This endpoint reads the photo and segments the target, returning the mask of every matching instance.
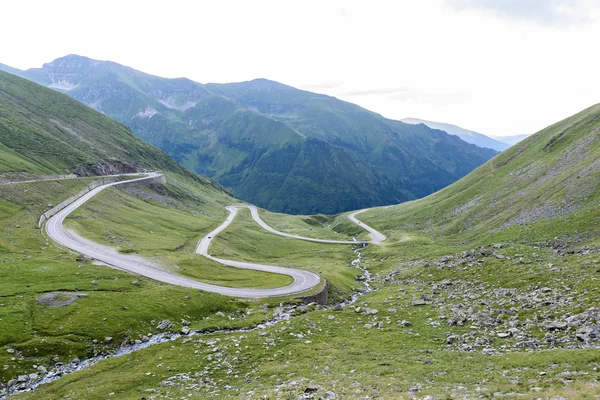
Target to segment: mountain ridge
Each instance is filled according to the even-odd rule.
[[[529,137],[490,160],[457,182],[424,199],[390,208],[405,216],[397,216],[396,222],[406,223],[411,220],[415,221],[432,213],[436,214],[433,230],[437,230],[439,234],[459,234],[465,232],[473,232],[477,235],[487,232],[499,232],[530,224],[549,224],[548,229],[558,234],[562,225],[552,225],[557,218],[564,218],[581,209],[593,207],[600,185],[600,104],[596,104],[572,116],[557,122]],[[596,224],[592,221],[580,222],[580,226]]]
[[[493,156],[495,152],[470,145],[455,137],[423,127],[413,126],[385,118],[373,112],[329,96],[301,90],[263,78],[251,81],[228,84],[200,84],[185,78],[169,79],[147,74],[113,62],[107,62],[71,55],[46,64],[41,68],[22,71],[22,75],[63,92],[130,127],[136,135],[160,148],[189,170],[214,178],[230,190],[237,197],[269,209],[297,214],[327,213],[396,203],[421,197],[450,184]]]
[[[216,182],[194,175],[176,163],[162,151],[134,136],[129,128],[99,113],[93,109],[60,93],[9,73],[0,71],[0,153],[3,157],[0,161],[0,176],[8,177],[12,176],[16,177],[74,173],[80,176],[138,172],[147,169],[159,169],[172,172],[219,189],[224,190]]]
[[[411,124],[424,124],[433,129],[438,129],[459,137],[466,142],[485,148],[489,148],[498,151],[505,151],[510,145],[495,138],[470,130],[458,126],[453,124],[432,121],[415,118],[405,118],[400,121]]]

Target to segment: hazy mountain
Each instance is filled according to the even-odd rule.
[[[391,120],[352,104],[327,96],[299,90],[279,83],[261,79],[242,83],[202,85],[187,79],[167,79],[154,76],[111,62],[70,55],[46,64],[41,68],[15,72],[27,78],[64,92],[130,127],[135,134],[164,150],[179,163],[193,171],[212,177],[231,190],[235,196],[272,210],[293,213],[331,213],[370,206],[396,203],[425,196],[455,181],[492,157],[496,152],[468,144],[456,137],[421,125],[414,126]]]
[[[511,146],[525,139],[530,136],[532,135],[529,134],[520,134],[522,135],[504,136],[489,136],[496,140],[507,144],[512,145]]]
[[[445,123],[435,122],[414,118],[406,118],[401,121],[410,124],[424,124],[430,128],[442,130],[452,135],[459,136],[462,140],[480,147],[493,149],[497,151],[503,151],[511,145],[496,138],[492,138],[477,132],[465,129],[455,125]]]

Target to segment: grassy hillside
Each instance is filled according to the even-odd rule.
[[[39,216],[49,208],[80,191],[95,177],[0,185],[0,357],[0,396],[10,380],[24,374],[43,373],[54,366],[111,351],[124,344],[145,340],[158,333],[178,332],[187,320],[192,329],[211,330],[229,327],[249,327],[270,316],[269,303],[261,304],[159,283],[101,265],[53,245],[37,227]],[[30,177],[76,172],[82,175],[139,171],[143,169],[161,170],[169,177],[166,185],[108,189],[76,212],[65,224],[90,238],[115,247],[124,253],[135,253],[151,258],[166,269],[212,283],[236,287],[272,287],[290,284],[288,277],[224,267],[194,254],[196,242],[226,218],[224,206],[236,201],[213,180],[191,174],[160,150],[134,136],[128,128],[65,95],[7,73],[0,72],[0,176],[5,178]],[[162,320],[171,320],[170,328],[158,329]]]
[[[0,71],[0,176],[6,177],[48,175],[71,173],[82,175],[140,171],[145,169],[160,170],[177,174],[219,188],[216,184],[206,179],[194,176],[168,157],[164,152],[134,136],[129,129],[94,110],[64,95],[13,75]]]
[[[46,64],[41,68],[24,71],[10,71],[66,93],[130,127],[136,135],[159,147],[188,169],[215,179],[230,190],[237,197],[274,211],[298,214],[331,213],[377,205],[392,204],[425,196],[457,180],[493,156],[496,152],[467,144],[454,136],[422,126],[413,126],[390,120],[352,104],[327,96],[300,90],[264,79],[232,84],[199,84],[186,79],[167,79],[154,76],[111,62],[70,55]]]
[[[384,209],[377,209],[365,214],[363,218],[378,227],[391,232],[406,232],[433,237],[448,237],[474,240],[482,234],[500,234],[505,231],[525,233],[524,226],[539,226],[539,235],[548,237],[565,232],[569,228],[593,232],[598,230],[598,221],[594,218],[600,180],[600,105],[595,105],[574,116],[559,122],[528,138],[499,155],[456,183],[424,199]]]
[[[374,209],[358,217],[388,235],[387,244],[357,249],[362,255],[360,266],[371,270],[373,290],[353,303],[320,309],[305,307],[289,320],[255,332],[216,333],[157,346],[120,358],[115,358],[40,388],[38,392],[19,398],[78,396],[92,399],[153,397],[160,398],[272,398],[293,399],[301,397],[359,399],[457,398],[588,399],[600,396],[597,379],[600,356],[600,276],[600,207],[600,146],[600,106],[595,106],[575,116],[551,126],[490,161],[459,182],[427,198],[397,206]],[[256,231],[247,243],[235,239],[246,231],[247,218],[220,238],[215,250],[225,255],[261,258],[258,243],[273,243],[264,253],[266,258],[302,258],[306,243],[293,249]],[[265,219],[281,230],[336,236],[347,234],[341,216],[287,216],[263,212]],[[310,255],[333,261],[341,254],[323,255],[312,249],[305,265],[313,264]]]

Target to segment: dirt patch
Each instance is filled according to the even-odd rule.
[[[44,295],[37,298],[37,302],[42,305],[52,308],[58,308],[72,304],[77,298],[83,298],[89,295],[81,293],[57,292],[53,292]]]

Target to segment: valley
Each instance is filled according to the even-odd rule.
[[[381,205],[394,204],[428,195],[457,180],[495,155],[496,150],[471,145],[445,132],[389,119],[358,106],[333,97],[301,90],[276,82],[264,79],[228,84],[202,84],[186,79],[169,79],[151,75],[110,61],[100,61],[77,55],[68,55],[37,68],[22,71],[0,66],[4,70],[65,93],[129,127],[135,135],[160,148],[188,170],[213,178],[238,198],[274,212],[297,214],[330,214]]]
[[[600,103],[527,136],[510,137],[512,146],[446,123],[438,126],[494,147],[486,149],[419,121],[412,125],[389,119],[348,102],[263,79],[237,83],[201,84],[189,80],[160,78],[111,62],[70,55],[36,69],[0,71],[0,399],[9,399],[523,399],[592,399],[600,396]]]

